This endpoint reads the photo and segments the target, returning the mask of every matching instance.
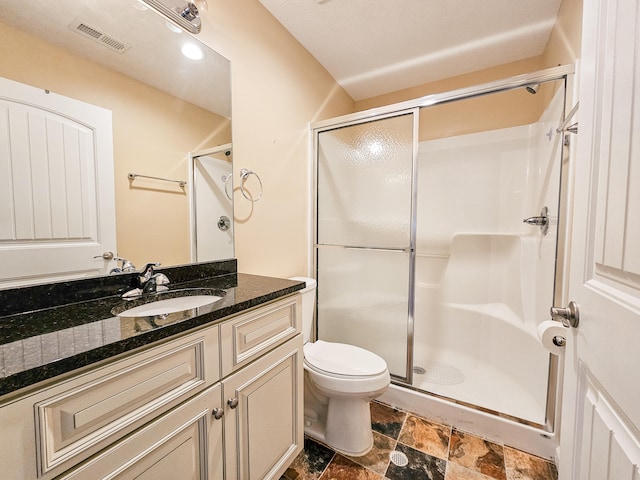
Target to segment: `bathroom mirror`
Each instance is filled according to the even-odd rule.
[[[190,207],[192,189],[189,164],[191,153],[231,145],[230,63],[191,34],[184,32],[139,0],[32,0],[28,2],[0,1],[0,76],[27,85],[112,111],[115,211],[118,255],[132,261],[137,266],[154,260],[165,266],[190,263],[192,257]],[[93,260],[94,271],[105,273],[117,265],[100,259]],[[219,259],[234,258],[232,237],[227,249],[218,250]],[[191,47],[201,59],[187,58],[182,50]],[[35,283],[49,281],[34,271]],[[231,155],[223,159],[231,164]]]

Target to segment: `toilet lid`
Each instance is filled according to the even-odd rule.
[[[308,365],[314,368],[335,374],[357,376],[362,376],[377,375],[384,372],[387,368],[386,362],[379,356],[369,351],[353,345],[329,342],[319,340],[313,343],[308,343],[304,345],[304,358]]]

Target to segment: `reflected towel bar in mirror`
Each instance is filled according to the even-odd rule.
[[[176,180],[168,179],[160,177],[150,176],[133,173],[128,173],[128,178],[131,182],[135,180],[137,177],[157,180],[169,182],[174,183],[178,183],[179,187],[184,188],[186,186],[187,182],[182,180]]]

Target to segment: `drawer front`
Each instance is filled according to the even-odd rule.
[[[301,297],[299,294],[255,310],[223,323],[221,327],[222,373],[223,377],[231,373],[269,350],[291,338],[301,331]]]
[[[179,406],[157,420],[150,423],[101,452],[78,467],[55,479],[60,480],[130,479],[143,480],[190,480],[223,479],[223,419],[214,419],[213,408],[222,408],[221,385],[217,384]]]
[[[103,446],[123,436],[138,426],[198,392],[219,379],[218,327],[185,338],[170,347],[159,347],[117,364],[120,368],[92,373],[85,383],[37,403],[35,407],[39,454],[39,469],[42,474],[71,461],[75,463]]]

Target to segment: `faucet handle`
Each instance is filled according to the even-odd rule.
[[[113,259],[122,263],[121,264],[120,270],[123,272],[132,272],[136,270],[136,268],[134,264],[130,261],[126,259],[121,257],[115,256]]]
[[[155,262],[151,263],[147,263],[145,267],[139,272],[141,279],[145,281],[152,277],[154,274],[154,268],[159,266],[162,265],[158,262]]]
[[[121,262],[121,266],[111,269],[110,273],[126,273],[135,272],[136,268],[134,264],[130,261],[124,258],[116,256],[113,256],[112,259],[117,262]],[[102,257],[106,259],[103,253]],[[110,251],[105,253],[111,253]]]
[[[167,286],[170,282],[167,276],[162,273],[155,273],[142,283],[142,278],[141,276],[142,290],[143,293],[155,292],[159,292],[168,290]]]
[[[166,285],[170,283],[169,279],[165,274],[161,273],[156,273],[151,277],[154,279],[155,283],[157,286]]]

